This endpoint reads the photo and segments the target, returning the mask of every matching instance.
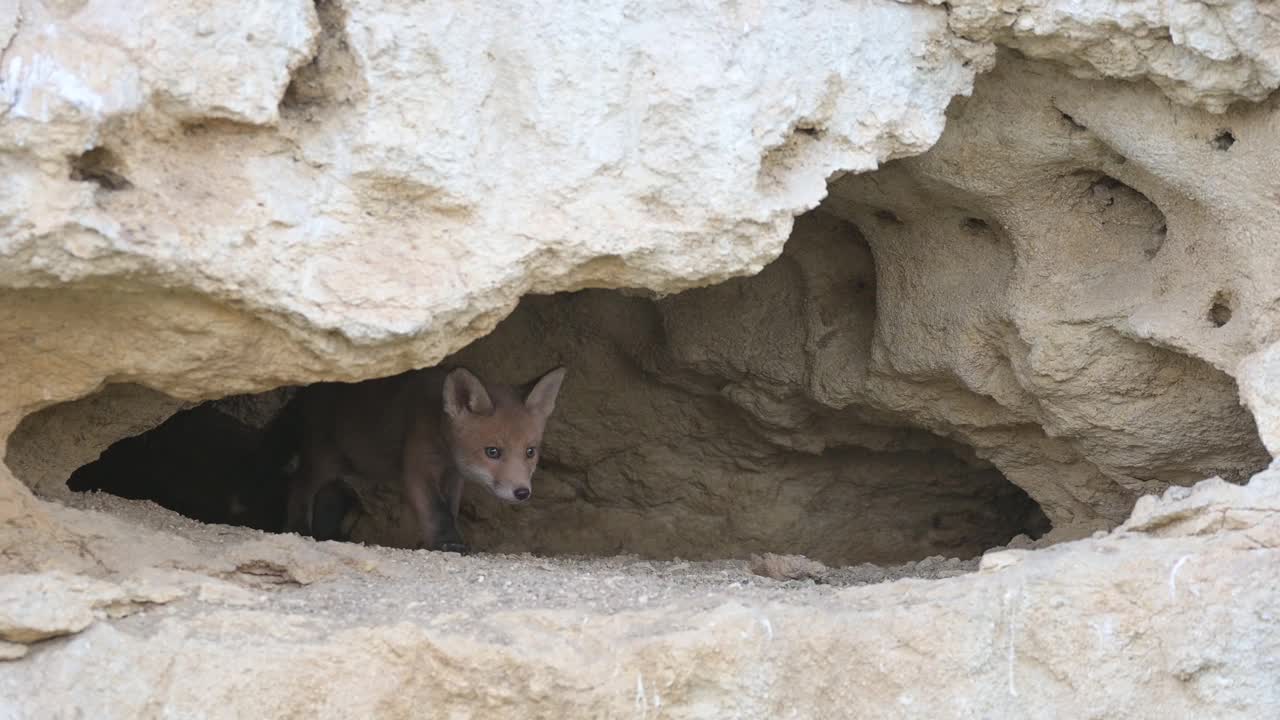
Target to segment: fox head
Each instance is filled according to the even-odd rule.
[[[541,453],[540,447],[545,425],[553,410],[566,370],[559,366],[543,375],[526,390],[504,385],[485,386],[475,375],[463,368],[454,369],[445,378],[443,388],[444,432],[454,464],[465,479],[485,486],[499,498],[508,502],[524,502],[532,496],[531,479]]]

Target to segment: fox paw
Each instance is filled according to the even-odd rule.
[[[441,544],[438,549],[443,552],[453,552],[465,555],[470,554],[471,550],[468,544],[455,542],[447,542]]]

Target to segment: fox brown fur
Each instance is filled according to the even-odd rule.
[[[430,368],[357,383],[320,383],[302,388],[281,413],[275,435],[292,435],[299,463],[290,483],[285,530],[312,535],[312,510],[317,490],[345,476],[356,476],[372,483],[399,483],[417,522],[419,543],[426,548],[468,552],[456,524],[464,481],[476,482],[506,502],[525,502],[532,496],[531,477],[537,465],[544,428],[553,410],[566,370],[560,366],[524,387],[485,383],[465,368]]]

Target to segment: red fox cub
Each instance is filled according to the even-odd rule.
[[[290,484],[285,530],[312,535],[312,516],[317,490],[345,476],[356,476],[373,484],[400,482],[406,500],[417,519],[420,544],[426,548],[459,552],[469,552],[456,525],[464,479],[481,485],[506,502],[525,502],[532,496],[531,479],[537,464],[545,425],[553,410],[566,370],[559,366],[523,388],[485,383],[465,368],[413,370],[396,376],[355,383],[319,383],[301,389],[276,420],[267,445],[296,448],[299,464]]]

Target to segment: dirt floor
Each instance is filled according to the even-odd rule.
[[[894,568],[827,568],[793,556],[707,562],[452,554],[377,548],[191,521],[150,503],[90,493],[41,506],[46,525],[37,535],[12,526],[0,547],[28,570],[0,579],[0,666],[0,717],[269,717],[506,718],[625,717],[645,718],[912,717],[1026,717],[1030,702],[1081,717],[1242,717],[1261,717],[1277,702],[1274,577],[1280,486],[1271,475],[1241,487],[1217,479],[1143,500],[1122,528],[1028,552],[1025,544],[966,562],[933,559]]]
[[[885,567],[867,564],[833,569],[795,556],[771,556],[710,562],[654,561],[633,557],[545,557],[478,553],[470,555],[362,546],[348,543],[318,543],[293,536],[276,536],[245,528],[199,523],[148,502],[128,500],[103,493],[75,493],[65,502],[70,507],[104,512],[137,527],[178,534],[215,553],[219,546],[283,537],[355,560],[367,570],[363,583],[350,573],[305,582],[296,568],[267,563],[246,562],[224,576],[254,593],[253,598],[204,594],[216,603],[251,604],[257,609],[296,612],[303,609],[330,629],[406,621],[442,629],[465,624],[471,634],[484,624],[476,621],[504,611],[557,610],[607,614],[675,605],[687,610],[710,609],[732,597],[748,604],[772,603],[818,605],[842,588],[904,578],[938,579],[965,574],[977,568],[978,560],[931,558],[914,563]],[[141,631],[158,619],[197,610],[186,605],[203,602],[198,594],[183,601],[161,604],[123,619],[120,628]],[[780,572],[800,579],[767,577]]]

